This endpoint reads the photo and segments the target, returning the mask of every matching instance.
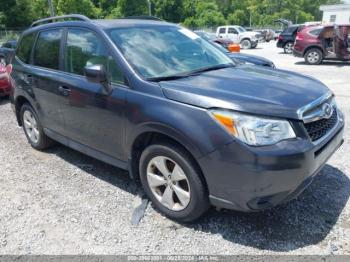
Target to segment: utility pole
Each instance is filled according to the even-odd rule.
[[[148,6],[149,12],[149,16],[152,16],[152,13],[151,6],[152,8],[151,4],[151,0],[148,0]]]
[[[48,0],[48,3],[51,17],[55,16],[55,12],[52,4],[52,0]]]

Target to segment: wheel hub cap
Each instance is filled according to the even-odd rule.
[[[161,156],[153,158],[149,163],[147,169],[147,181],[151,190],[153,194],[160,203],[164,206],[171,210],[176,211],[180,211],[186,208],[190,201],[190,188],[188,180],[186,175],[180,166],[174,161],[169,158]]]
[[[40,137],[39,132],[39,130],[37,126],[37,122],[34,116],[31,112],[27,110],[27,111],[24,112],[23,117],[24,127],[27,135],[30,140],[34,143],[38,143]]]

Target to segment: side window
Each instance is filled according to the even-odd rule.
[[[34,55],[34,63],[35,65],[51,69],[59,70],[59,59],[60,43],[62,36],[62,29],[56,29],[54,30],[50,30],[41,32],[38,37],[35,48]]]
[[[225,34],[226,32],[226,28],[220,28],[219,30],[219,34]]]
[[[107,71],[108,77],[110,81],[118,83],[124,83],[124,78],[118,66],[112,57],[108,53],[107,49],[102,40],[94,33],[90,31],[82,29],[69,29],[68,31],[66,48],[65,49],[65,71],[71,73],[80,75],[84,75],[84,69],[86,66],[97,65],[103,64]]]
[[[19,44],[19,46],[16,52],[16,57],[24,63],[28,64],[29,62],[32,48],[35,37],[35,34],[30,34],[23,36]]]
[[[4,43],[3,46],[5,48],[12,48],[11,44],[7,42],[8,43]]]
[[[229,34],[238,34],[238,31],[234,28],[229,28],[228,31]]]
[[[314,29],[316,30],[312,30],[311,29],[310,34],[315,36],[319,36],[322,30],[323,29]]]

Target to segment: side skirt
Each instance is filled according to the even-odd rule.
[[[94,158],[111,165],[125,170],[129,170],[129,168],[128,163],[110,156],[87,146],[71,140],[49,129],[45,128],[44,127],[44,131],[47,136],[56,141],[64,145],[80,152]]]

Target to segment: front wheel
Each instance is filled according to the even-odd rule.
[[[148,147],[144,150],[141,156],[139,169],[141,178],[141,182],[146,193],[153,203],[156,208],[170,218],[182,222],[191,222],[199,218],[208,210],[209,206],[208,194],[205,183],[200,172],[190,156],[187,152],[179,146],[171,144],[155,144]]]
[[[306,63],[310,65],[317,65],[321,64],[321,63],[323,59],[323,55],[321,51],[322,50],[316,49],[309,49],[311,50],[307,51],[304,57]]]
[[[284,47],[284,52],[287,54],[292,54],[293,52],[293,44],[292,42],[288,42]]]
[[[252,48],[252,44],[250,40],[249,39],[245,39],[241,41],[241,48],[247,50],[245,49],[250,49]]]

